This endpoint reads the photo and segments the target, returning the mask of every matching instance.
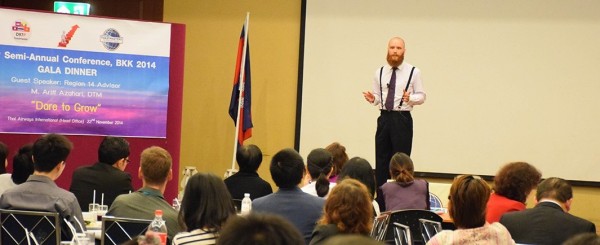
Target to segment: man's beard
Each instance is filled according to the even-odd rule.
[[[404,59],[404,54],[400,55],[397,60],[392,59],[395,58],[388,53],[387,56],[387,61],[389,65],[393,67],[397,67],[402,64],[402,63]],[[394,55],[397,56],[399,55]]]

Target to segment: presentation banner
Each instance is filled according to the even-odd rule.
[[[110,19],[70,15],[0,9],[0,53],[0,133],[58,133],[76,135],[109,135],[131,137],[165,138],[169,82],[169,62],[171,31],[171,24]]]

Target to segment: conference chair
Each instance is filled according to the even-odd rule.
[[[419,219],[420,224],[420,228],[421,234],[425,243],[429,241],[433,236],[442,230],[442,224],[439,222],[426,219]]]
[[[392,211],[390,214],[389,222],[392,223],[396,222],[400,224],[408,226],[410,228],[413,244],[426,244],[420,231],[420,223],[419,219],[425,219],[441,223],[443,219],[435,213],[428,210],[410,209],[406,210],[402,210]],[[389,228],[385,234],[385,241],[393,240],[393,230]]]
[[[378,241],[383,241],[385,238],[386,232],[389,224],[390,214],[389,212],[384,212],[375,218],[373,226],[370,234],[371,235],[369,236]]]
[[[46,244],[51,245],[60,244],[61,238],[61,223],[58,213],[48,212],[29,211],[17,210],[10,210],[0,209],[0,221],[1,225],[0,236],[0,244],[9,245],[28,244],[28,239],[33,236],[39,245]]]
[[[393,225],[394,225],[393,229],[394,235],[394,241],[395,245],[412,245],[413,243],[411,235],[410,227],[405,225],[400,224],[394,221]]]
[[[109,216],[103,216],[102,221],[102,226],[101,245],[118,245],[135,238],[140,235],[144,235],[148,228],[148,227],[152,220],[125,218]]]

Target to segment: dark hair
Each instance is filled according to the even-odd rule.
[[[7,172],[5,164],[8,156],[8,147],[2,142],[0,142],[0,174],[3,174]]]
[[[274,155],[271,161],[270,170],[271,175],[276,185],[280,188],[291,188],[297,186],[301,181],[305,172],[305,167],[304,162],[301,156],[295,150],[290,148],[285,149],[281,150]]]
[[[222,225],[229,216],[235,215],[235,209],[230,195],[222,179],[214,174],[208,173],[198,173],[189,178],[184,191],[184,197],[181,204],[181,208],[179,212],[179,221],[182,227],[185,227],[188,232],[197,229],[207,228],[212,232],[216,232],[220,230]]]
[[[151,184],[161,184],[168,180],[167,179],[171,170],[172,162],[171,156],[168,151],[160,147],[156,146],[151,147],[147,148],[141,153],[140,166],[141,170],[143,174],[144,181]]]
[[[310,152],[307,158],[307,168],[312,180],[316,180],[316,184],[315,186],[317,195],[320,197],[326,196],[329,191],[329,182],[328,175],[331,171],[333,166],[333,159],[331,154],[326,150],[322,148],[317,148]]]
[[[99,147],[98,152],[98,161],[104,163],[111,165],[115,164],[115,163],[121,159],[127,158],[130,154],[129,144],[124,138],[116,137],[106,136],[102,141]]]
[[[277,215],[257,213],[252,213],[246,216],[242,216],[232,215],[223,227],[219,234],[219,239],[217,239],[217,245],[237,245],[241,244],[248,245],[303,245],[306,243],[297,228],[285,219]]]
[[[13,183],[18,184],[24,183],[34,171],[34,165],[32,159],[32,144],[27,144],[20,148],[13,158],[13,171],[11,177]]]
[[[332,237],[324,241],[323,245],[384,245],[384,243],[367,236],[356,234],[340,234],[338,235],[332,236]]]
[[[468,175],[460,175],[455,178],[451,186],[449,196],[449,213],[453,220],[457,228],[466,229],[481,227],[486,223],[486,206],[490,196],[491,190],[487,183],[478,176]]]
[[[339,174],[343,166],[348,160],[349,159],[344,146],[337,142],[334,142],[326,147],[325,149],[331,153],[333,157],[333,160],[334,170],[332,174],[334,176],[340,175]]]
[[[499,170],[494,178],[494,184],[493,191],[497,194],[518,202],[525,203],[528,195],[537,185],[540,181],[542,175],[541,175],[540,171],[533,166],[525,162],[513,162],[505,165]]]
[[[400,152],[396,152],[392,157],[390,161],[389,168],[390,176],[398,183],[402,186],[407,186],[411,184],[414,180],[414,166],[412,161],[410,157],[404,153]]]
[[[560,202],[564,203],[573,197],[572,188],[569,182],[563,179],[555,177],[551,177],[544,180],[539,184],[537,188],[536,199],[539,201],[545,198],[553,199]]]
[[[600,236],[599,236],[595,233],[590,232],[588,233],[583,233],[573,236],[563,243],[562,245],[600,245]]]
[[[250,145],[244,145],[240,146],[237,150],[236,156],[236,160],[239,166],[241,172],[256,172],[260,165],[262,161],[262,152],[258,146],[252,144]]]
[[[34,170],[41,172],[49,172],[53,170],[58,164],[66,160],[71,151],[73,147],[72,143],[64,136],[57,134],[46,134],[35,141],[33,145],[33,153]]]
[[[372,228],[373,222],[373,212],[372,199],[365,185],[359,181],[351,178],[346,178],[339,183],[334,187],[326,200],[324,207],[324,214],[318,223],[323,225],[334,224],[340,233],[354,233],[368,235]]]
[[[345,163],[342,169],[338,178],[338,182],[346,178],[350,178],[355,179],[359,181],[365,185],[370,193],[371,197],[374,198],[376,188],[374,172],[369,162],[363,158],[357,157],[352,157],[349,161]]]

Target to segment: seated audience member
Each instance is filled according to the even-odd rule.
[[[164,199],[163,195],[167,184],[172,178],[172,159],[170,154],[163,148],[157,146],[153,146],[144,150],[141,154],[140,163],[140,167],[138,171],[138,176],[142,181],[143,185],[141,189],[131,193],[118,196],[108,210],[107,215],[119,217],[143,219],[153,220],[154,216],[155,210],[163,210],[163,218],[166,222],[168,233],[168,240],[172,241],[173,236],[182,230],[178,222],[178,215],[176,210]]]
[[[338,182],[347,178],[350,178],[358,180],[366,186],[369,192],[369,194],[372,200],[372,204],[375,212],[375,216],[379,215],[380,208],[378,204],[375,200],[376,187],[376,183],[373,169],[368,161],[362,158],[358,157],[354,157],[347,161],[341,170],[338,178]]]
[[[333,188],[325,203],[323,216],[319,221],[312,235],[312,239],[310,245],[322,244],[323,241],[338,234],[360,234],[368,236],[372,228],[373,222],[373,210],[371,197],[365,185],[354,179],[348,178],[343,180]]]
[[[333,168],[333,159],[331,153],[324,149],[320,148],[311,151],[307,158],[307,167],[310,179],[307,185],[302,187],[302,191],[318,197],[326,197],[330,190],[336,183],[329,183],[329,176],[331,175]]]
[[[599,236],[595,233],[583,233],[574,236],[570,238],[561,245],[600,245],[600,236]]]
[[[289,222],[279,216],[273,215],[252,213],[246,216],[233,216],[226,222],[221,231],[219,239],[217,241],[217,245],[299,245],[304,245],[304,239],[296,228]]]
[[[8,173],[0,175],[0,196],[6,190],[20,184],[25,182],[34,171],[32,159],[32,144],[27,144],[19,149],[13,158],[13,173],[11,174]]]
[[[538,184],[537,189],[536,198],[538,202],[534,208],[520,211],[506,213],[501,217],[500,221],[510,232],[513,238],[517,243],[532,244],[560,244],[575,235],[588,232],[596,233],[596,226],[591,222],[567,213],[570,209],[573,199],[572,188],[568,181],[560,178],[553,177],[544,180]]]
[[[56,134],[46,134],[35,141],[33,145],[33,153],[34,173],[28,178],[26,182],[7,190],[0,197],[0,208],[6,209],[56,212],[60,215],[61,219],[66,219],[76,228],[78,232],[82,232],[76,220],[83,223],[82,213],[76,198],[72,193],[58,187],[54,181],[60,177],[66,166],[66,160],[73,146],[71,142],[64,136]]]
[[[389,171],[393,181],[383,184],[381,188],[384,198],[385,206],[386,204],[385,210],[390,211],[408,209],[420,209],[429,210],[429,186],[426,180],[414,178],[414,166],[410,157],[404,153],[398,152],[392,156],[389,166]]]
[[[235,209],[229,193],[222,179],[214,174],[206,173],[197,173],[189,179],[185,188],[184,195],[179,213],[179,220],[181,227],[184,227],[186,232],[178,233],[173,239],[173,245],[186,244],[215,244],[217,236],[220,231],[223,224],[230,216],[235,215]]]
[[[89,204],[95,200],[100,201],[103,194],[104,204],[110,206],[114,200],[118,195],[130,193],[133,189],[131,182],[131,177],[129,173],[125,172],[125,169],[130,160],[129,159],[130,151],[129,144],[124,138],[106,136],[101,142],[98,149],[98,162],[92,165],[79,167],[73,172],[70,190],[77,198],[82,210],[88,211]]]
[[[500,169],[494,178],[494,184],[493,191],[487,204],[487,210],[486,219],[488,223],[498,222],[503,214],[508,212],[525,210],[526,206],[525,203],[529,194],[537,185],[540,181],[541,177],[541,173],[533,166],[524,162],[515,162],[507,164]]]
[[[0,142],[0,195],[7,189],[8,189],[15,186],[11,179],[11,174],[7,172],[6,167],[7,169],[8,163],[8,153],[9,151],[7,146],[2,142]]]
[[[249,193],[252,200],[272,193],[273,192],[270,184],[258,176],[257,171],[262,162],[262,151],[255,145],[244,145],[239,147],[236,154],[236,158],[239,168],[239,172],[236,173],[224,180],[226,186],[233,199],[237,199],[239,200],[243,199],[245,193]]]
[[[253,200],[252,205],[252,211],[260,213],[269,213],[279,215],[291,222],[302,234],[307,245],[311,238],[311,234],[317,221],[321,216],[324,204],[324,199],[309,194],[304,192],[298,187],[305,173],[306,169],[302,158],[295,150],[287,148],[280,151],[273,156],[270,166],[271,177],[279,188],[278,191],[266,196]]]
[[[346,152],[346,148],[338,142],[334,142],[326,147],[325,149],[331,153],[333,157],[333,171],[329,179],[330,182],[335,183],[337,182],[337,179],[340,172],[344,164],[349,160],[348,156]]]
[[[367,236],[354,234],[343,234],[341,235],[335,236],[328,239],[324,241],[323,245],[384,245],[384,243]]]
[[[446,245],[453,244],[457,245],[462,244],[515,244],[506,228],[499,223],[488,224],[485,219],[486,206],[491,190],[487,183],[478,176],[468,175],[460,175],[455,178],[450,189],[448,206],[449,214],[453,221],[457,229],[453,231],[447,230],[442,231],[434,236],[426,243],[435,245],[442,244]]]

